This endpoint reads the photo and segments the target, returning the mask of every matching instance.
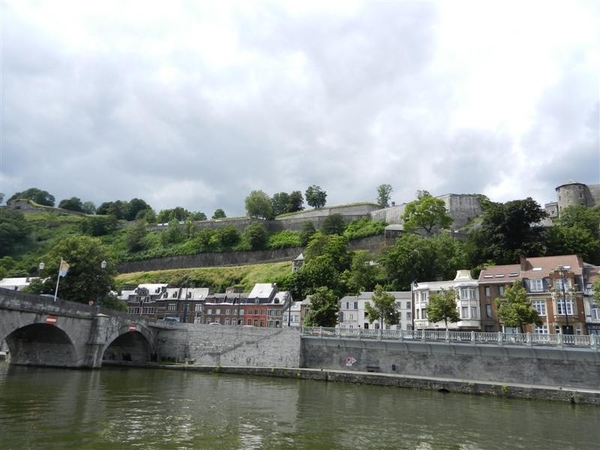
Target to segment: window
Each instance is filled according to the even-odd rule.
[[[600,307],[596,306],[593,306],[591,309],[591,313],[592,319],[596,320],[600,320]]]
[[[505,288],[504,286],[499,286],[498,289],[499,296],[504,296]]]
[[[348,302],[346,302],[346,306],[345,309],[350,309],[350,305],[349,307],[350,303]]]
[[[215,310],[215,314],[219,315],[221,314],[221,310],[220,308]]]
[[[532,292],[543,292],[544,290],[543,283],[543,279],[531,279],[529,280],[530,290]]]
[[[545,324],[541,326],[535,326],[534,329],[534,334],[549,334],[548,326]]]
[[[562,292],[563,290],[568,291],[570,288],[570,280],[568,279],[557,278],[555,281],[555,286],[556,290]]]
[[[491,290],[490,286],[486,286],[484,289],[485,291],[485,295],[486,297],[490,297],[491,295]]]
[[[422,302],[426,302],[427,300],[427,292],[425,291],[419,291],[421,292],[417,292],[417,297],[418,301]]]
[[[402,312],[398,312],[398,321],[400,322],[402,319]]]
[[[546,301],[544,300],[533,300],[531,303],[533,308],[537,311],[540,316],[546,316]]]
[[[460,299],[463,300],[470,300],[475,299],[475,289],[471,288],[460,288],[459,293]]]
[[[406,319],[407,321],[411,321],[412,320],[412,316],[411,312],[407,312],[406,315]]]
[[[486,304],[486,317],[491,318],[492,318],[492,305],[490,304]]]
[[[247,320],[247,325],[252,325],[252,320],[250,319]]]
[[[461,318],[467,319],[468,317],[468,307],[462,307],[461,310]]]
[[[174,303],[170,303],[169,305],[168,303],[168,307],[167,310],[173,312],[171,311],[176,311],[176,304]]]
[[[569,299],[563,300],[564,299],[560,299],[558,300],[557,301],[557,308],[556,310],[558,315],[565,315],[565,305],[566,307],[566,314],[569,315],[573,315],[573,301]]]
[[[227,319],[225,319],[225,325],[230,325],[230,321],[227,317]]]
[[[355,301],[354,304],[354,309],[357,310],[358,310],[358,301]]]
[[[477,307],[471,307],[471,318],[474,319],[478,319],[477,311]]]
[[[411,301],[407,301],[406,304],[406,309],[410,310],[411,308]]]
[[[419,320],[420,320],[420,310],[418,309],[416,309],[416,319]]]

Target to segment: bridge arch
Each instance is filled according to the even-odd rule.
[[[72,340],[67,333],[59,327],[42,323],[34,323],[16,329],[8,334],[5,339],[7,345],[10,353],[10,358],[11,364],[22,365],[50,366],[59,367],[73,367],[78,365],[78,357],[76,348]]]
[[[132,325],[127,324],[122,326],[107,339],[107,343],[103,350],[103,361],[120,361],[143,362],[149,362],[156,361],[156,347],[153,334],[149,328],[139,323],[135,325],[135,331],[130,330]]]

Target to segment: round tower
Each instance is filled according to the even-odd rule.
[[[588,186],[585,184],[577,182],[571,180],[567,183],[561,185],[556,188],[558,199],[558,207],[559,215],[562,210],[568,206],[579,205],[588,206],[588,201],[590,196]]]

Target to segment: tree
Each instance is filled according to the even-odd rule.
[[[198,212],[192,212],[188,217],[196,221],[203,221],[207,220],[207,218],[206,214],[200,211],[196,211]],[[225,214],[224,211],[223,214]]]
[[[273,215],[276,216],[283,214],[288,213],[290,209],[290,195],[284,192],[280,192],[273,195],[272,200],[271,198],[272,203],[272,207]]]
[[[455,323],[461,319],[457,308],[456,297],[456,292],[451,289],[449,290],[441,289],[440,293],[432,294],[429,299],[429,302],[427,306],[427,315],[430,323],[434,323],[444,321],[446,331],[448,331],[448,322]]]
[[[244,230],[243,235],[243,239],[248,243],[251,250],[263,250],[266,246],[268,236],[264,227],[261,223],[255,223],[250,225]]]
[[[135,198],[130,201],[126,203],[124,214],[124,220],[131,221],[142,218],[147,210],[153,209],[142,199]]]
[[[347,276],[347,283],[349,291],[353,293],[368,291],[372,291],[379,281],[384,281],[381,265],[375,262],[372,255],[367,250],[358,250],[353,253],[351,268]]]
[[[22,212],[2,207],[0,210],[0,257],[9,255],[16,251],[19,247],[27,243],[29,235],[32,229],[30,224],[25,218]]]
[[[65,277],[61,277],[59,287],[58,296],[63,299],[87,304],[89,300],[102,299],[108,295],[112,287],[116,270],[114,265],[110,263],[109,252],[98,239],[86,236],[72,236],[61,241],[44,256],[45,267],[40,275],[45,280],[39,293],[53,294],[56,285],[61,258],[65,260],[70,266]],[[102,261],[107,261],[107,267],[102,269]]]
[[[216,209],[212,216],[212,218],[213,220],[222,219],[226,218],[226,215],[223,209],[219,208],[217,209]]]
[[[383,329],[384,325],[396,325],[399,321],[399,312],[393,295],[385,291],[381,285],[377,285],[370,301],[365,303],[365,311],[370,324],[376,321],[380,322],[381,329]]]
[[[325,191],[320,188],[322,187],[315,185],[311,185],[313,186],[308,187],[305,193],[306,203],[307,201],[308,205],[314,208],[319,209],[325,206],[326,200],[327,195]]]
[[[269,220],[273,218],[273,211],[271,199],[264,191],[256,190],[251,192],[249,196],[245,200],[245,206],[248,217]]]
[[[71,197],[70,199],[65,199],[60,201],[58,207],[64,209],[77,212],[84,212],[83,204],[81,200],[79,198],[75,197]]]
[[[306,246],[314,234],[317,232],[312,221],[307,221],[302,224],[301,232],[300,230],[300,236],[301,244],[302,246]]]
[[[513,327],[518,328],[522,333],[524,325],[531,324],[541,325],[542,322],[536,309],[531,305],[527,299],[527,293],[520,280],[515,280],[511,286],[506,289],[504,297],[498,298],[495,300],[498,307],[498,316],[501,322],[507,327]]]
[[[140,221],[134,226],[128,228],[125,234],[125,241],[128,251],[134,253],[143,250],[145,246],[144,240],[148,233],[147,229],[147,225],[144,221]]]
[[[5,194],[0,192],[0,204],[2,204]]]
[[[96,214],[96,207],[94,203],[90,201],[87,201],[83,203],[82,208],[84,213],[92,215],[91,214]]]
[[[81,229],[83,233],[92,236],[102,236],[111,234],[115,232],[117,228],[118,222],[116,216],[101,216],[97,215],[90,217],[86,218],[81,224]]]
[[[559,225],[549,228],[547,235],[547,249],[546,256],[558,255],[577,254],[582,255],[584,261],[593,264],[600,264],[600,240],[594,237],[588,229],[575,226],[570,227]]]
[[[404,230],[409,231],[424,230],[428,236],[432,234],[434,230],[448,229],[454,220],[448,214],[443,200],[432,197],[430,193],[426,191],[420,191],[418,194],[418,199],[407,204],[402,218],[404,222]]]
[[[118,200],[114,202],[105,202],[100,205],[97,210],[95,214],[102,215],[111,215],[119,219],[124,219],[125,217],[127,206],[126,202]]]
[[[337,314],[339,310],[338,298],[332,290],[326,287],[319,287],[310,297],[310,306],[304,320],[305,326],[318,327],[335,327],[337,324]]]
[[[547,217],[547,213],[531,197],[524,200],[517,200],[504,203],[492,203],[488,205],[483,215],[480,229],[470,233],[468,240],[472,241],[470,247],[472,252],[469,258],[472,266],[476,266],[486,261],[493,261],[497,264],[510,264],[519,260],[520,255],[544,255],[546,245],[546,233],[544,228],[540,225],[541,221]]]
[[[14,199],[26,199],[31,200],[36,203],[40,205],[48,206],[53,207],[55,204],[55,197],[50,194],[46,191],[35,188],[30,188],[22,192],[15,193],[8,201],[9,202]]]
[[[241,238],[240,234],[237,230],[233,225],[229,225],[218,229],[215,233],[223,249],[224,248],[231,248],[238,244]],[[257,225],[262,227],[262,224],[254,224],[249,226]]]
[[[323,221],[321,228],[321,232],[326,235],[336,234],[342,236],[345,230],[346,226],[343,216],[340,214],[333,214],[326,217]]]
[[[394,188],[389,184],[383,184],[377,187],[377,194],[378,192],[377,200],[377,204],[383,208],[389,207],[390,196]]]
[[[301,211],[305,208],[303,207],[304,199],[302,193],[299,191],[294,191],[290,193],[289,201],[289,205],[288,212],[294,212]]]

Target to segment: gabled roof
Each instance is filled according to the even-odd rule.
[[[248,298],[261,299],[269,299],[274,293],[278,291],[276,284],[272,283],[258,283],[257,282],[248,296]]]
[[[556,270],[558,266],[562,266],[570,272],[572,272],[576,275],[582,275],[583,271],[583,261],[576,255],[561,255],[557,256],[523,258],[521,262],[521,276],[524,278],[541,278],[546,277]]]
[[[512,264],[510,265],[504,265],[485,267],[480,273],[478,280],[481,283],[491,284],[492,283],[497,283],[501,284],[512,283],[514,280],[521,279],[521,266],[518,264]]]

